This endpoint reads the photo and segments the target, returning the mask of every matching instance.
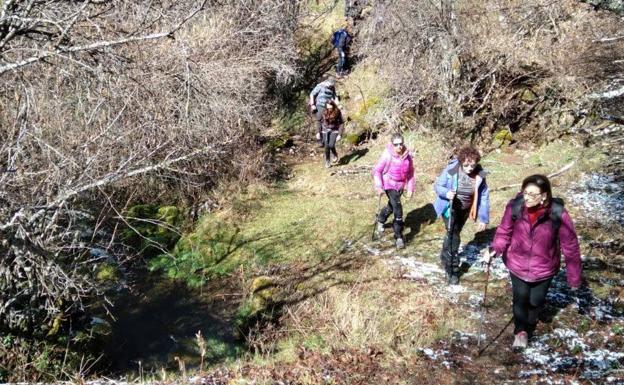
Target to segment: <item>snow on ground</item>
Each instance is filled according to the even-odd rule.
[[[585,212],[587,217],[594,218],[601,223],[611,223],[615,222],[624,225],[624,179],[608,175],[596,173],[584,174],[579,181],[571,187],[567,195],[572,205],[582,208]]]
[[[578,323],[566,329],[564,321],[552,323],[557,326],[552,332],[535,335],[528,348],[522,353],[527,364],[534,366],[518,373],[519,378],[529,380],[536,375],[546,377],[547,383],[558,384],[557,379],[548,380],[548,374],[575,371],[580,379],[611,384],[624,384],[621,368],[624,366],[624,349],[613,344],[613,327],[624,328],[624,314],[613,305],[618,299],[604,300],[595,296],[587,286],[575,292],[568,287],[563,269],[553,280],[547,296],[547,305],[558,313],[562,311],[578,313],[579,324],[585,319],[592,325],[597,325],[584,333],[577,332]],[[437,264],[418,261],[412,257],[394,256],[388,263],[401,271],[405,278],[417,280],[425,280],[435,285],[445,285],[445,275],[443,269]],[[444,286],[446,290],[441,294],[452,302],[458,302],[460,292],[469,294],[466,305],[472,309],[468,317],[478,319],[482,295],[462,285]],[[485,245],[469,244],[462,247],[460,253],[462,262],[469,265],[467,275],[483,272],[488,265],[480,253]],[[508,272],[499,257],[492,262],[490,274],[490,279],[508,279]],[[447,350],[421,349],[422,354],[447,366],[450,358]],[[453,344],[466,345],[477,339],[477,334],[463,331],[455,331],[452,336]]]

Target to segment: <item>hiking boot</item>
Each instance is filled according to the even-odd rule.
[[[403,249],[405,246],[404,242],[402,238],[397,238],[396,241],[396,248],[399,249]]]
[[[330,168],[331,166],[331,164],[329,160],[325,160],[325,168]]]
[[[528,345],[528,333],[524,331],[521,331],[515,335],[514,341],[512,347],[515,350],[524,350]]]
[[[338,161],[338,157],[336,155],[332,155],[331,158],[331,162],[333,163],[337,163]]]
[[[450,274],[448,278],[448,284],[451,285],[458,285],[459,283],[459,278],[457,274]]]
[[[383,234],[384,230],[384,223],[380,222],[377,222],[376,231],[379,235]]]

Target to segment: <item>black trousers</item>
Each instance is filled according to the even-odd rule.
[[[524,331],[531,336],[536,328],[539,313],[545,302],[547,292],[553,277],[548,278],[544,280],[536,282],[527,282],[510,273],[512,283],[513,299],[514,334]]]
[[[459,260],[458,251],[461,240],[460,234],[468,218],[470,209],[462,209],[461,204],[456,200],[453,205],[452,218],[447,218],[443,216],[443,218],[447,232],[444,239],[442,250],[440,256],[442,264],[449,275],[459,275]],[[450,223],[451,228],[448,227]]]
[[[402,215],[403,217],[403,212],[402,205],[400,199],[401,199],[402,191],[394,190],[384,190],[388,198],[388,204],[384,207],[383,207],[378,215],[378,222],[385,223],[391,213],[394,215],[393,226],[394,235],[395,239],[402,238],[402,233],[404,225]]]
[[[329,161],[330,157],[330,152],[337,157],[337,152],[335,148],[336,139],[338,135],[338,131],[327,130],[322,132],[321,136],[324,147],[325,153],[325,161]]]

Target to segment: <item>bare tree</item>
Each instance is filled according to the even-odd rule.
[[[620,23],[615,15],[594,12],[587,6],[573,0],[555,1],[546,0],[524,1],[394,1],[376,1],[366,22],[362,27],[363,50],[371,63],[389,63],[379,67],[380,73],[392,89],[392,100],[379,115],[380,124],[388,122],[395,128],[406,114],[416,114],[419,121],[451,138],[488,141],[496,130],[509,130],[521,137],[550,138],[562,135],[570,126],[580,121],[583,114],[597,106],[587,90],[601,90],[620,77],[624,69],[622,40],[616,40]]]
[[[119,1],[8,1],[3,2],[0,26],[0,170],[11,171],[0,174],[0,292],[0,328],[16,333],[48,333],[54,329],[54,320],[66,320],[73,312],[84,311],[84,298],[90,298],[100,290],[92,276],[99,263],[123,258],[127,249],[118,236],[120,226],[133,226],[125,217],[129,202],[177,202],[188,196],[199,196],[224,179],[242,184],[270,173],[270,161],[255,139],[270,125],[271,114],[276,108],[268,91],[270,83],[287,83],[296,75],[294,35],[299,9],[298,1],[260,1],[220,2],[204,0],[131,2]]]

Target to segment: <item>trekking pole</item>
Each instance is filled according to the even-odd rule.
[[[498,339],[512,322],[513,320],[513,315],[508,322],[506,324],[500,331],[496,337],[494,338],[485,346],[478,352],[477,357],[480,357],[482,353]]]
[[[372,234],[371,241],[375,241],[376,236],[376,230],[378,219],[378,214],[380,209],[380,205],[381,199],[382,194],[378,194],[378,200],[377,209],[375,213],[374,219],[373,230]]]
[[[481,306],[481,312],[480,316],[481,320],[478,337],[477,346],[480,347],[481,337],[483,331],[485,319],[485,313],[486,309],[485,307],[487,296],[487,291],[490,274],[491,258],[488,251],[488,260],[486,272],[486,278],[484,292],[483,300]]]

